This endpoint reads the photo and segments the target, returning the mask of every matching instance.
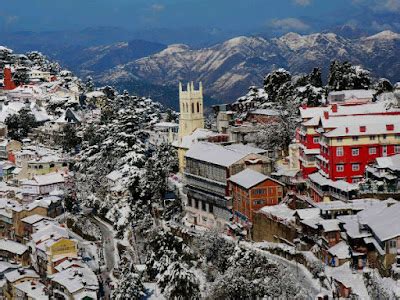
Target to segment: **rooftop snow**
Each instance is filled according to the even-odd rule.
[[[52,281],[57,283],[63,286],[67,289],[69,293],[75,293],[83,289],[93,290],[97,290],[99,288],[99,284],[96,276],[92,270],[87,267],[83,268],[72,267],[72,268],[67,269],[53,275],[51,279]]]
[[[392,156],[386,157],[380,157],[376,158],[377,166],[379,168],[389,169],[395,171],[400,171],[400,154],[397,154]]]
[[[40,277],[34,270],[30,269],[23,268],[22,270],[21,268],[16,270],[7,273],[6,272],[5,277],[8,281],[12,283],[16,281],[27,277],[30,278],[37,278],[39,279]],[[21,272],[19,271],[23,270],[23,272]]]
[[[211,143],[200,142],[193,145],[187,152],[185,156],[188,158],[192,158],[198,160],[208,162],[212,164],[221,166],[228,167],[243,158],[250,153],[247,152],[234,150],[224,147],[223,146]]]
[[[295,220],[294,215],[296,211],[289,208],[287,205],[283,204],[277,204],[279,205],[269,206],[265,206],[258,211],[264,214],[273,216],[286,221],[291,222]]]
[[[0,239],[0,249],[1,251],[5,251],[19,255],[21,255],[27,251],[28,249],[28,247],[24,245],[14,241],[2,239]]]
[[[341,241],[327,250],[333,256],[338,258],[339,259],[347,259],[351,257],[349,250],[349,246],[345,241]]]
[[[375,236],[377,236],[381,242],[386,241],[400,236],[400,224],[399,220],[400,210],[400,203],[397,203],[378,211],[374,214],[370,214],[364,219],[373,232]]]
[[[267,180],[271,180],[280,184],[283,185],[282,183],[263,174],[248,168],[234,175],[229,178],[230,181],[243,187],[247,189],[248,189],[254,186]]]

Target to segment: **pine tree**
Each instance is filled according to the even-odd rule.
[[[189,300],[200,299],[200,292],[199,283],[194,273],[189,270],[187,265],[183,263],[179,262],[173,262],[167,269],[160,277],[157,282],[158,285],[163,293],[167,299],[176,299],[183,300],[187,299]]]
[[[287,71],[284,69],[278,69],[266,75],[264,79],[264,89],[268,95],[268,97],[269,101],[276,102],[276,98],[279,90],[284,84],[291,81],[291,74]]]
[[[137,274],[133,266],[131,265],[124,268],[121,275],[116,288],[112,293],[112,299],[119,300],[123,300],[128,299],[137,300],[142,299],[145,294],[145,289],[142,282],[141,275]]]

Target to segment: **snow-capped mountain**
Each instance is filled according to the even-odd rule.
[[[210,96],[226,101],[231,101],[244,92],[249,85],[260,84],[262,77],[268,72],[278,67],[283,67],[294,73],[309,72],[314,67],[320,67],[325,75],[332,60],[337,59],[342,61],[347,60],[354,64],[360,64],[371,70],[376,77],[386,77],[396,82],[400,76],[400,34],[388,31],[384,31],[375,35],[358,39],[350,39],[339,36],[333,33],[319,33],[308,35],[302,35],[295,33],[289,33],[279,38],[269,39],[258,37],[237,37],[208,48],[192,49],[188,45],[175,44],[155,54],[117,66],[97,77],[101,83],[111,82],[115,84],[141,79],[159,85],[176,85],[179,80],[201,80]]]

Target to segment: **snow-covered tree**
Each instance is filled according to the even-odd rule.
[[[129,263],[123,267],[120,277],[118,281],[117,286],[112,292],[112,299],[119,300],[131,299],[134,300],[142,299],[145,294],[145,289],[143,285],[141,276],[137,273],[133,265]]]
[[[234,252],[235,248],[232,242],[228,241],[221,236],[219,232],[215,231],[211,231],[206,233],[202,236],[196,239],[196,247],[201,255],[204,257],[207,264],[211,263],[212,265],[216,267],[218,271],[222,273],[226,271],[230,264],[228,260]]]
[[[301,299],[305,298],[306,294],[300,283],[298,283],[292,274],[285,268],[280,265],[274,263],[263,255],[253,250],[244,249],[240,247],[236,247],[234,254],[229,259],[230,265],[226,272],[216,279],[209,289],[208,294],[208,299],[262,299],[264,298]]]
[[[157,283],[163,293],[167,299],[191,300],[200,299],[200,293],[199,282],[194,273],[189,270],[187,264],[180,262],[173,262],[167,269],[158,279]]]
[[[370,72],[366,70],[359,66],[352,66],[349,62],[345,62],[333,61],[330,66],[330,69],[328,79],[328,85],[329,89],[334,91],[356,89],[368,89],[371,84]]]
[[[90,76],[89,75],[86,79],[85,85],[87,92],[91,92],[94,91],[95,84],[94,86],[93,78]]]
[[[292,78],[290,72],[286,71],[286,70],[282,68],[277,70],[276,70],[266,75],[264,79],[264,88],[266,92],[268,95],[270,101],[275,102],[276,102],[276,97],[280,88],[281,88],[284,83],[290,82]]]

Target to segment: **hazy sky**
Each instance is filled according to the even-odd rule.
[[[236,29],[250,29],[268,27],[290,29],[297,31],[308,31],[315,22],[329,22],[352,20],[353,16],[366,10],[377,12],[389,12],[400,13],[400,0],[157,0],[153,1],[149,0],[17,0],[15,1],[2,1],[0,12],[0,29],[9,31],[20,30],[45,31],[63,29],[81,29],[86,27],[103,26],[115,26],[133,30],[140,30],[148,28],[172,28],[197,27],[220,28],[225,30]]]

